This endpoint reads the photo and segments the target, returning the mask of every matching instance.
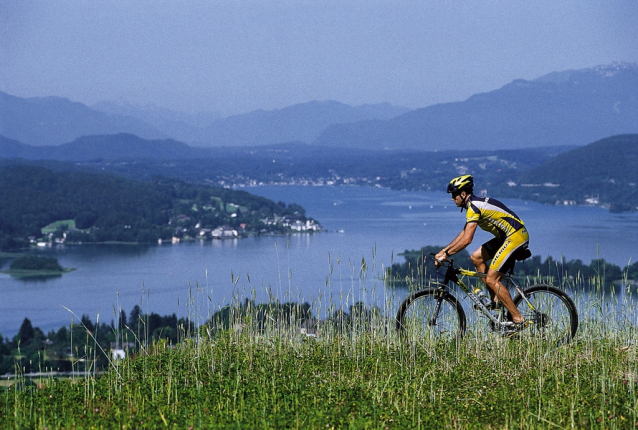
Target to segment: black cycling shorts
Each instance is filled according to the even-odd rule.
[[[513,266],[516,260],[514,254],[518,249],[527,248],[529,241],[529,237],[526,228],[523,227],[509,236],[496,237],[488,241],[481,246],[491,260],[489,268],[502,273],[507,273]]]

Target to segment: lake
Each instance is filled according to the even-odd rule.
[[[310,216],[321,222],[327,232],[314,234],[299,234],[286,237],[268,237],[149,246],[103,245],[59,246],[30,252],[57,257],[62,266],[78,269],[59,278],[40,280],[19,280],[0,273],[0,331],[6,338],[16,334],[25,316],[44,331],[55,330],[86,313],[92,321],[109,322],[115,319],[116,310],[122,309],[128,314],[135,304],[145,312],[189,316],[201,324],[216,310],[236,299],[251,298],[261,302],[275,296],[283,301],[309,301],[320,311],[335,303],[352,303],[361,300],[369,304],[395,302],[406,294],[399,290],[396,297],[384,288],[382,277],[383,269],[394,262],[403,262],[398,253],[428,245],[446,245],[464,225],[464,216],[444,192],[405,192],[363,187],[332,187],[270,186],[246,188],[249,192],[275,200],[301,204]],[[530,247],[534,255],[582,259],[586,264],[597,257],[623,267],[638,259],[638,214],[613,214],[598,207],[546,206],[530,202],[503,200],[526,222],[531,238]],[[480,231],[470,249],[491,237]]]

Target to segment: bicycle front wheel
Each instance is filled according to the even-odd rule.
[[[575,304],[566,293],[550,285],[535,285],[522,290],[526,300],[519,294],[513,299],[514,303],[525,318],[532,323],[526,330],[531,336],[535,336],[558,345],[569,343],[576,334],[578,326],[578,316]]]
[[[433,289],[426,289],[414,293],[401,304],[396,317],[396,328],[400,335],[411,342],[420,343],[435,340],[449,340],[462,338],[466,328],[466,320],[465,313],[459,301],[451,293]]]

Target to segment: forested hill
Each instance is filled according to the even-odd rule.
[[[263,221],[290,218],[300,221],[307,221],[303,208],[294,204],[279,203],[244,192],[202,185],[195,185],[176,180],[162,179],[146,182],[136,181],[110,175],[71,171],[55,172],[46,168],[6,162],[0,169],[0,250],[12,249],[26,244],[28,238],[50,241],[54,239],[86,242],[99,241],[155,242],[159,239],[185,238],[192,237],[209,238],[212,230],[223,226],[233,236],[285,229],[285,225]],[[48,226],[50,231],[46,237],[43,228]]]
[[[558,155],[543,164],[522,172],[519,177],[517,186],[503,187],[510,189],[504,191],[510,194],[515,193],[519,198],[540,200],[547,203],[608,204],[612,211],[636,210],[638,206],[638,133],[609,137]]]
[[[212,149],[191,147],[184,143],[168,139],[162,140],[147,140],[131,134],[122,133],[114,135],[101,135],[83,136],[71,142],[56,146],[34,146],[25,144],[0,135],[0,157],[12,159],[19,158],[33,160],[53,160],[82,162],[108,161],[152,160],[194,159],[211,158],[215,153]]]

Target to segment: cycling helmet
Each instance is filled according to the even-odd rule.
[[[460,191],[465,191],[471,194],[473,190],[474,183],[473,182],[473,177],[470,175],[464,175],[455,178],[450,181],[447,187],[447,193],[453,193],[451,194],[462,192]]]

